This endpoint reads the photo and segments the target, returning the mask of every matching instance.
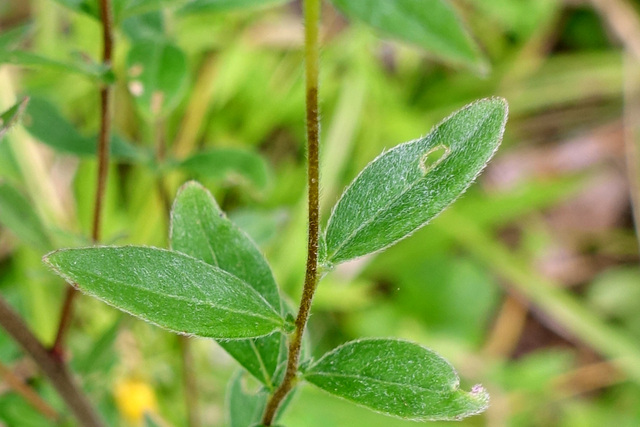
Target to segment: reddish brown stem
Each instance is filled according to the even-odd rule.
[[[97,142],[98,168],[91,237],[94,243],[98,243],[100,239],[103,207],[103,203],[107,184],[109,162],[111,131],[111,85],[104,83],[100,89],[100,129]],[[68,287],[63,305],[56,337],[51,350],[53,354],[62,357],[64,350],[64,340],[73,316],[73,304],[77,291],[74,287]],[[111,65],[113,53],[113,22],[111,0],[100,0],[100,10],[102,18],[103,38],[103,63],[107,66]]]
[[[262,421],[263,426],[271,426],[279,408],[287,395],[292,390],[296,383],[303,337],[318,279],[318,253],[320,224],[319,223],[319,138],[320,134],[319,119],[318,86],[319,54],[319,42],[318,32],[320,8],[320,0],[305,0],[305,20],[306,26],[305,37],[306,79],[306,112],[308,159],[308,247],[305,280],[298,314],[295,323],[295,330],[291,337],[289,345],[287,367],[283,381],[273,394],[267,404]]]
[[[0,324],[9,334],[33,359],[44,373],[50,380],[52,384],[72,412],[79,424],[85,427],[103,427],[102,423],[83,393],[72,377],[65,364],[49,352],[33,334],[20,317],[4,300],[0,297]]]

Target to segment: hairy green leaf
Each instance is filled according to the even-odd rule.
[[[84,292],[135,316],[175,332],[219,339],[235,339],[265,336],[281,328],[284,321],[278,312],[248,284],[223,270],[181,253],[154,248],[129,246],[125,247],[102,247],[60,250],[51,253],[45,257],[45,262],[69,282]]]
[[[220,12],[237,9],[255,7],[260,7],[276,5],[285,3],[291,0],[193,0],[181,9],[182,14],[183,13]]]
[[[487,67],[478,48],[466,30],[448,1],[442,0],[332,0],[336,7],[349,17],[360,20],[389,36],[418,45],[439,58],[452,63],[470,66],[482,71]]]
[[[407,236],[430,221],[466,190],[492,157],[501,141],[507,117],[508,108],[505,99],[494,98],[478,101],[455,113],[439,125],[426,137],[400,145],[382,154],[368,165],[346,190],[332,212],[326,231],[326,255],[325,264],[339,263],[380,250]]]
[[[52,248],[52,244],[44,226],[42,224],[31,203],[15,188],[7,182],[0,182],[0,223],[14,234],[22,241],[39,249],[47,250]]]
[[[96,136],[88,137],[80,134],[72,124],[50,103],[42,98],[32,97],[25,114],[26,119],[24,125],[28,132],[41,142],[59,152],[82,156],[91,157],[96,155]],[[111,143],[111,154],[118,159],[135,161],[143,159],[145,155],[142,151],[114,134]]]
[[[149,120],[165,116],[175,109],[186,92],[188,81],[188,75],[187,58],[181,49],[167,42],[156,40],[147,40],[135,43],[130,50],[127,61],[128,88],[142,114]]]
[[[7,110],[0,115],[0,141],[7,131],[20,120],[26,108],[29,98],[25,97],[23,100],[17,103]]]
[[[304,373],[304,379],[325,391],[381,413],[415,421],[442,420],[453,420],[476,414],[485,410],[488,405],[489,396],[482,387],[476,385],[470,393],[459,389],[459,379],[454,369],[443,359],[435,353],[417,344],[399,340],[385,339],[365,339],[347,343],[326,354]]]
[[[223,149],[215,149],[195,154],[180,162],[178,166],[187,171],[201,177],[212,178],[218,180],[222,180],[226,179],[232,181],[247,182],[259,189],[264,189],[268,186],[269,180],[269,169],[265,160],[258,154],[246,150],[225,148]]]
[[[278,312],[282,312],[282,305],[277,286],[269,266],[260,251],[246,234],[234,225],[219,208],[211,194],[197,182],[189,182],[182,187],[175,200],[171,215],[171,244],[173,249],[204,261],[237,277],[249,285],[258,293]],[[284,343],[284,336],[278,332],[263,338],[222,342],[218,343],[229,353],[247,370],[266,385],[273,386],[273,377],[278,365],[280,353]]]

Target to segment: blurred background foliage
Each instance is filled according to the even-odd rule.
[[[640,377],[616,365],[602,348],[610,345],[588,331],[576,339],[576,322],[610,328],[626,340],[618,354],[640,367],[640,272],[625,154],[628,64],[622,46],[590,2],[575,0],[456,0],[456,5],[492,66],[484,76],[443,65],[413,46],[383,39],[362,24],[348,22],[327,3],[324,12],[321,92],[323,141],[322,200],[325,217],[346,184],[382,150],[422,135],[456,109],[478,98],[497,95],[509,100],[511,112],[504,144],[476,185],[431,225],[386,252],[341,266],[321,283],[310,325],[312,353],[317,356],[341,343],[362,336],[397,336],[415,340],[441,353],[460,371],[465,387],[482,382],[493,396],[487,413],[458,423],[462,426],[640,426]],[[261,8],[218,8],[167,0],[163,9],[146,8],[151,1],[116,2],[117,46],[113,73],[105,73],[97,63],[100,53],[100,27],[90,1],[4,0],[0,5],[0,105],[2,112],[24,96],[31,98],[22,126],[15,127],[0,144],[0,290],[44,342],[52,342],[66,285],[47,271],[39,259],[52,248],[87,244],[93,207],[96,161],[91,157],[99,118],[97,80],[115,80],[114,155],[108,186],[103,243],[167,246],[166,202],[155,185],[159,172],[166,175],[171,196],[186,179],[198,178],[211,190],[221,205],[265,250],[280,287],[296,301],[303,281],[306,238],[302,28],[299,2],[273,1]],[[159,425],[186,425],[180,347],[176,336],[123,315],[97,301],[82,296],[69,340],[69,361],[110,426],[138,425],[145,410]],[[283,421],[286,426],[409,426],[305,387]],[[193,339],[202,425],[225,426],[225,392],[236,365],[214,342]],[[67,411],[51,387],[4,333],[0,331],[0,361],[30,383],[59,413]],[[0,381],[0,421],[6,426],[44,426],[52,424]],[[581,317],[558,316],[579,302]],[[154,87],[165,96],[160,102],[145,88]],[[154,154],[161,141],[167,142],[166,152]]]

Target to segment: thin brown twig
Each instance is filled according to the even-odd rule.
[[[100,242],[103,205],[107,182],[109,162],[111,131],[111,104],[112,92],[110,84],[104,83],[100,89],[100,129],[97,143],[98,165],[97,184],[95,197],[91,236],[94,243]],[[73,302],[78,291],[69,285],[65,296],[56,337],[51,352],[59,357],[63,357],[64,340],[70,325],[73,314]],[[100,0],[100,10],[102,18],[103,40],[103,64],[110,66],[112,61],[114,41],[113,36],[113,21],[111,0]]]
[[[8,367],[1,363],[0,364],[0,375],[4,380],[13,390],[19,394],[35,409],[47,418],[56,422],[61,416],[30,387]]]
[[[299,310],[295,323],[295,330],[290,340],[288,354],[287,367],[283,381],[268,401],[262,420],[263,426],[271,426],[282,402],[294,386],[296,382],[303,337],[318,279],[319,213],[319,138],[320,134],[318,93],[319,79],[319,37],[318,32],[320,13],[320,0],[304,0],[305,12],[306,106],[307,139],[308,151],[308,208],[309,222],[307,259],[305,279]]]
[[[30,355],[43,372],[50,380],[52,384],[82,426],[87,427],[102,427],[103,425],[87,399],[73,379],[64,362],[52,355],[33,334],[20,317],[7,303],[4,299],[0,298],[0,324],[17,343],[21,346],[26,353]]]

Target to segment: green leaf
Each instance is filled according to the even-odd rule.
[[[165,41],[148,40],[135,43],[130,50],[127,60],[128,87],[141,113],[149,120],[164,117],[177,107],[185,93],[188,85],[188,70],[186,57],[181,49]]]
[[[45,228],[42,224],[31,203],[15,188],[6,182],[0,182],[0,223],[14,234],[22,241],[39,249],[46,250],[51,249],[52,245],[49,237]]]
[[[249,285],[258,293],[278,312],[282,312],[282,304],[276,283],[269,266],[264,257],[248,236],[231,222],[220,209],[212,196],[206,189],[196,182],[189,182],[181,188],[175,200],[171,215],[171,249],[190,255],[233,275]],[[273,376],[278,366],[280,353],[284,343],[284,336],[278,332],[264,338],[223,342],[218,343],[253,375],[269,387],[273,385]]]
[[[448,62],[472,67],[483,72],[487,66],[478,48],[460,21],[451,5],[446,0],[332,0],[336,7],[348,17],[362,21],[386,35],[420,46],[435,56]]]
[[[182,253],[147,247],[102,247],[60,250],[51,253],[43,259],[61,276],[82,291],[126,312],[175,332],[219,339],[235,339],[265,336],[281,328],[284,321],[278,312],[259,294],[250,286],[231,274]]]
[[[97,79],[103,81],[111,81],[113,77],[109,67],[94,63],[70,62],[65,62],[45,57],[35,53],[18,50],[11,50],[9,51],[0,51],[0,63],[12,64],[30,68],[46,68],[59,71],[66,73],[74,73],[83,75],[92,79]]]
[[[28,34],[32,31],[33,27],[31,24],[24,24],[7,30],[0,33],[0,51],[5,51],[13,49],[17,45],[25,39]]]
[[[79,133],[73,124],[66,120],[54,106],[42,98],[32,97],[25,115],[25,127],[29,133],[41,142],[51,147],[58,152],[88,157],[94,157],[97,153],[95,136],[87,137]],[[140,161],[145,158],[145,154],[140,150],[119,137],[114,135],[111,142],[111,155],[122,160]]]
[[[495,98],[478,101],[455,113],[439,125],[426,137],[400,145],[376,158],[367,166],[345,191],[332,212],[326,231],[326,265],[342,262],[383,249],[411,234],[435,217],[464,192],[485,166],[500,145],[506,122],[508,107],[504,99]]]
[[[180,162],[177,166],[197,176],[205,178],[209,178],[217,180],[228,180],[234,182],[245,182],[254,186],[258,189],[264,190],[269,185],[269,169],[267,164],[263,157],[250,151],[239,149],[219,149],[209,150],[205,152],[198,153]]]
[[[250,390],[248,382],[244,371],[239,371],[231,379],[227,392],[227,407],[229,422],[229,427],[248,427],[260,422],[261,417],[270,394],[266,391],[260,389]]]
[[[417,344],[399,340],[383,339],[365,339],[347,343],[326,354],[304,373],[305,380],[330,393],[383,414],[416,421],[443,420],[456,420],[482,412],[487,408],[489,396],[481,386],[475,386],[471,392],[466,392],[459,389],[459,379],[454,369],[443,359],[435,353]]]
[[[17,103],[7,110],[0,115],[0,141],[6,132],[14,125],[20,120],[26,108],[29,98],[25,97],[21,102]]]
[[[291,0],[193,0],[181,9],[182,14],[183,13],[221,12],[244,8],[273,6],[285,3]]]

